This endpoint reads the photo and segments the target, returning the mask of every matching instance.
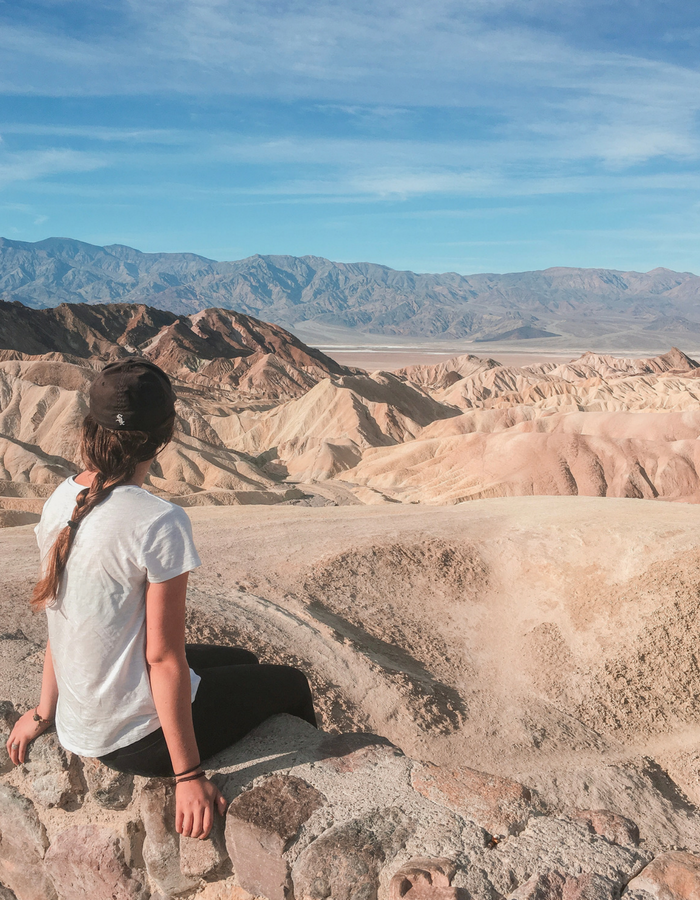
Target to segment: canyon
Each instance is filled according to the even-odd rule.
[[[78,467],[79,426],[86,411],[88,389],[97,369],[106,361],[139,353],[161,366],[172,378],[178,398],[176,439],[160,454],[149,475],[148,487],[185,506],[263,503],[327,504],[420,503],[452,504],[487,497],[532,495],[579,495],[697,502],[700,366],[678,349],[650,358],[624,358],[588,353],[566,363],[549,362],[519,367],[468,354],[430,365],[413,365],[391,372],[369,372],[339,364],[281,328],[229,310],[208,309],[187,317],[143,306],[68,304],[40,311],[0,301],[0,517],[7,525],[35,520],[48,491]]]

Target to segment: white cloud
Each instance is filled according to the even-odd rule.
[[[96,156],[71,150],[51,149],[43,151],[29,151],[18,153],[0,153],[0,188],[19,182],[34,181],[61,174],[88,172],[102,167],[107,164],[104,159]]]
[[[60,125],[8,122],[0,124],[0,133],[8,135],[18,135],[36,137],[80,138],[88,140],[111,143],[141,143],[167,145],[192,142],[194,134],[173,129],[139,129],[110,127],[87,125]]]

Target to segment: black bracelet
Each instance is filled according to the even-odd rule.
[[[201,771],[192,775],[188,775],[187,777],[181,778],[175,782],[176,785],[182,783],[199,779],[205,777],[205,772]]]
[[[176,773],[173,777],[178,778],[184,775],[186,775],[201,767],[201,762],[180,773]]]

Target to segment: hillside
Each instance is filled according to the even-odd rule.
[[[133,353],[143,354],[163,367],[173,379],[178,399],[176,440],[160,455],[149,476],[149,487],[187,506],[252,503],[353,504],[413,503],[452,504],[480,498],[545,494],[661,499],[695,503],[700,501],[700,366],[677,348],[659,357],[630,359],[588,353],[567,363],[516,367],[468,354],[439,363],[371,373],[344,368],[280,328],[231,311],[210,309],[186,318],[138,304],[66,305],[38,311],[0,302],[0,370],[0,522],[12,526],[35,518],[52,487],[77,469],[78,435],[92,378],[104,361]]]
[[[191,315],[209,307],[235,310],[295,329],[302,335],[318,335],[329,329],[365,334],[502,343],[545,342],[547,346],[595,345],[599,348],[650,348],[700,340],[700,278],[690,273],[678,273],[662,268],[643,273],[596,269],[552,268],[541,271],[505,274],[419,274],[370,263],[339,263],[312,256],[255,256],[233,262],[219,262],[188,253],[145,253],[120,245],[100,247],[69,239],[52,238],[32,244],[0,238],[0,297],[38,309],[66,302],[95,304],[116,303],[144,304],[181,315]]]

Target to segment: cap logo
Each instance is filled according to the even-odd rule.
[[[117,423],[122,426],[125,424],[124,416],[121,414],[117,414],[116,419]]]

